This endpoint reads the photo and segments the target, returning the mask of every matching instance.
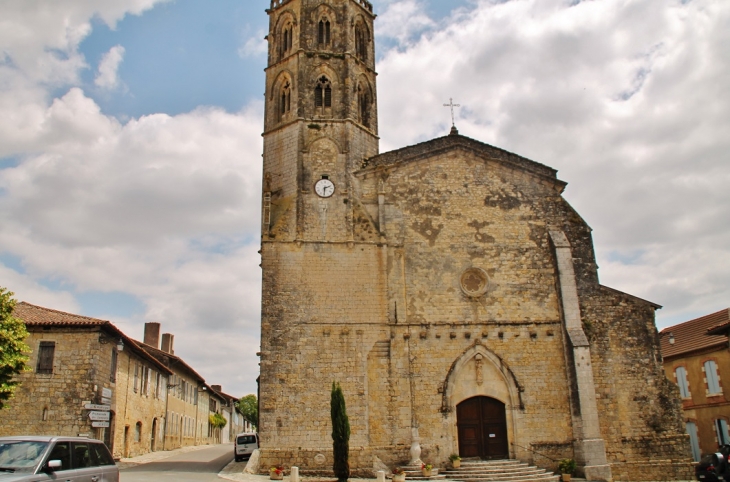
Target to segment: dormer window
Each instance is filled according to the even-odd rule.
[[[318,44],[321,46],[327,46],[330,44],[331,34],[331,26],[330,21],[326,18],[324,18],[319,21],[318,28]]]
[[[329,80],[326,76],[322,76],[322,77],[318,79],[317,84],[315,88],[315,108],[319,109],[324,108],[330,108],[332,105],[332,91],[331,84]]]

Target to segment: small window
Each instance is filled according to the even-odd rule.
[[[134,377],[134,382],[133,389],[134,393],[138,393],[139,379],[139,365],[135,364]]]
[[[680,392],[681,398],[689,398],[691,397],[688,384],[686,371],[685,367],[681,366],[675,369],[675,373],[676,379]]]
[[[705,378],[706,378],[708,394],[718,394],[722,392],[717,371],[717,366],[714,360],[709,360],[704,363]]]
[[[53,367],[55,348],[55,342],[49,341],[41,341],[39,347],[37,369],[37,373],[42,373],[49,374],[53,373]]]
[[[320,21],[318,27],[318,43],[322,46],[326,46],[330,44],[330,38],[331,28],[330,21],[325,18]]]
[[[291,51],[293,44],[293,27],[291,23],[289,23],[282,29],[281,53],[281,57],[285,56]]]
[[[141,422],[137,422],[135,426],[134,439],[135,442],[140,442],[141,438],[142,427],[142,423]]]
[[[366,28],[362,23],[358,23],[355,28],[355,52],[357,57],[364,61],[368,60],[368,54],[369,34]]]
[[[332,105],[332,90],[330,81],[323,75],[317,82],[315,89],[315,107],[318,108],[323,108],[321,107],[330,108]]]
[[[726,420],[722,419],[715,419],[715,425],[718,444],[720,446],[726,445],[726,444],[730,443],[730,436],[728,433],[728,424]]]
[[[111,382],[116,382],[116,377],[118,362],[118,353],[116,347],[112,347],[111,352],[111,356],[110,379]]]
[[[371,128],[371,119],[372,97],[369,88],[360,85],[358,88],[358,103],[359,115],[361,123],[366,127]]]
[[[291,86],[287,80],[281,90],[279,111],[280,115],[280,119],[286,114],[290,112],[291,108]]]
[[[686,423],[686,430],[689,436],[690,440],[690,444],[693,456],[694,461],[699,463],[701,455],[698,437],[696,424],[690,421]]]

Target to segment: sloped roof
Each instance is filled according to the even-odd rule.
[[[568,185],[563,181],[557,179],[557,170],[547,166],[507,151],[456,133],[455,133],[377,155],[364,160],[361,165],[361,172],[381,168],[386,168],[419,159],[433,156],[438,153],[458,148],[469,150],[485,158],[495,159],[512,166],[532,173],[538,176],[549,179],[554,182],[563,186]]]
[[[205,384],[205,379],[181,358],[173,354],[164,351],[139,341],[134,341],[140,346],[150,354],[150,355],[169,367],[180,366],[186,370],[201,383]],[[164,362],[163,359],[167,359],[167,362]]]
[[[92,331],[97,328],[107,332],[113,338],[121,338],[124,343],[124,348],[133,351],[136,355],[149,361],[166,373],[171,373],[169,369],[152,356],[137,342],[125,334],[109,321],[69,313],[42,307],[25,302],[19,302],[14,309],[12,315],[22,320],[31,331],[35,328],[49,327],[85,329]]]
[[[691,353],[697,351],[714,347],[727,346],[728,342],[728,338],[727,334],[715,335],[709,335],[707,331],[713,328],[730,322],[730,309],[726,309],[676,325],[665,328],[660,332],[661,350],[662,355],[665,359]],[[670,344],[669,340],[670,338],[669,333],[673,334],[675,340],[674,344]]]

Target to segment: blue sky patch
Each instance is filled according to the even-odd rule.
[[[81,307],[81,312],[90,317],[105,319],[111,316],[115,316],[129,318],[144,312],[145,308],[145,304],[135,296],[127,293],[117,292],[102,292],[91,291],[82,293],[75,296]]]

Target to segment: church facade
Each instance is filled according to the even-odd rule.
[[[574,458],[588,480],[689,480],[693,477],[688,437],[684,432],[676,387],[664,377],[654,321],[657,305],[599,284],[590,228],[561,195],[566,185],[552,168],[458,134],[455,128],[446,136],[387,153],[379,154],[372,5],[365,0],[273,0],[270,7],[269,58],[266,74],[261,265],[263,271],[260,382],[260,467],[297,465],[304,473],[328,473],[333,465],[329,399],[333,380],[343,386],[351,428],[350,463],[355,473],[364,474],[419,459],[443,467],[452,453],[489,459],[517,458],[555,471],[557,459]]]

